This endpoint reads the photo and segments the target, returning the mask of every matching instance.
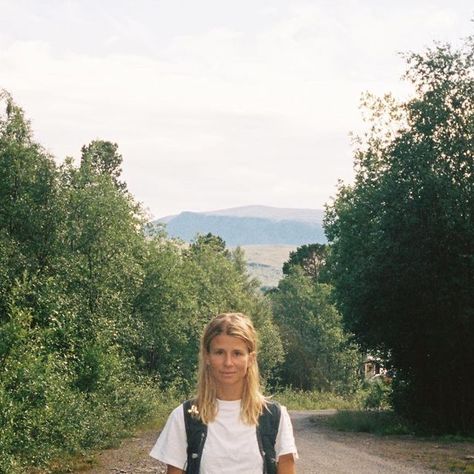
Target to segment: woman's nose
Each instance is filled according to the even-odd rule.
[[[225,365],[231,365],[232,363],[232,358],[231,354],[226,354],[225,357],[224,361]]]

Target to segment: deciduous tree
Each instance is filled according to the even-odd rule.
[[[395,371],[395,407],[415,419],[444,430],[472,430],[474,426],[474,406],[472,402],[474,363],[474,140],[474,80],[473,43],[469,40],[463,49],[455,50],[447,45],[439,45],[421,54],[407,55],[408,69],[406,76],[415,88],[413,99],[398,104],[390,95],[380,99],[366,98],[371,126],[366,136],[358,140],[356,152],[356,176],[354,185],[341,185],[336,199],[328,208],[325,225],[332,248],[332,267],[337,302],[348,328],[355,333],[360,343],[369,349],[382,351]]]
[[[315,243],[313,244],[306,244],[299,247],[294,251],[290,252],[289,259],[283,265],[283,275],[289,275],[291,268],[297,265],[301,267],[306,275],[312,278],[316,282],[320,281],[322,277],[326,276],[325,274],[325,270],[328,253],[328,245]]]

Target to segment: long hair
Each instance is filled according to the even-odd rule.
[[[241,313],[222,313],[213,318],[207,325],[201,338],[198,377],[198,392],[195,402],[202,422],[206,424],[214,420],[217,414],[217,386],[206,363],[206,358],[210,351],[210,345],[213,338],[222,334],[239,338],[246,344],[250,355],[255,353],[255,360],[248,367],[244,382],[244,386],[241,403],[241,418],[246,424],[257,425],[259,417],[266,405],[266,400],[261,391],[258,365],[256,356],[257,352],[257,335],[251,320],[245,315]]]

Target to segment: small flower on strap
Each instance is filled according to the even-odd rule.
[[[199,412],[197,406],[193,404],[190,409],[187,410],[189,414],[194,417],[198,417],[199,416]]]

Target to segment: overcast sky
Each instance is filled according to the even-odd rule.
[[[81,146],[97,138],[117,142],[124,159],[124,177],[132,193],[156,218],[186,210],[205,211],[253,204],[301,208],[320,208],[334,195],[338,178],[350,183],[353,173],[349,132],[361,128],[359,101],[362,92],[391,93],[404,98],[411,90],[400,79],[405,67],[399,51],[420,51],[437,40],[459,45],[461,38],[473,33],[474,4],[468,0],[406,0],[314,1],[267,0],[0,0],[0,88],[7,89],[31,120],[36,139],[61,162],[68,155],[79,159]]]

